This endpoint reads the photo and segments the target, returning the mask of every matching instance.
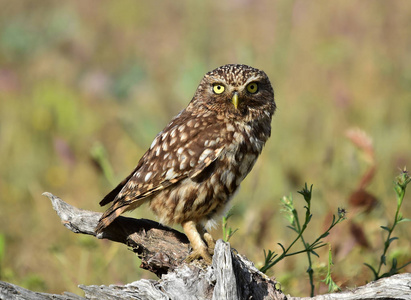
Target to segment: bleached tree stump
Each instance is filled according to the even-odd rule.
[[[67,300],[90,299],[217,299],[314,299],[318,300],[333,299],[411,299],[411,274],[401,274],[379,280],[358,288],[340,293],[323,295],[312,298],[298,298],[284,295],[277,287],[276,282],[257,270],[252,263],[242,256],[233,252],[229,244],[219,240],[216,245],[212,266],[205,266],[196,261],[187,264],[183,261],[189,252],[189,243],[185,235],[173,229],[163,226],[156,222],[143,219],[139,220],[120,216],[98,238],[103,238],[128,245],[142,260],[141,267],[154,273],[161,278],[157,281],[144,279],[122,286],[117,285],[103,286],[78,286],[86,293],[84,298],[71,293],[65,293],[61,295],[55,295],[30,291],[12,284],[0,281],[0,299],[32,299],[37,300],[50,299]],[[94,229],[102,213],[78,209],[66,203],[59,198],[49,193],[45,193],[52,203],[64,226],[76,233],[86,234],[95,236]]]

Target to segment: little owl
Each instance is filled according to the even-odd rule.
[[[113,201],[111,206],[102,216],[96,228],[96,233],[100,233],[117,217],[124,212],[135,209],[144,203],[148,204],[163,224],[180,223],[192,246],[192,253],[188,256],[187,261],[202,258],[210,265],[215,242],[206,229],[213,225],[216,218],[222,215],[230,199],[246,176],[250,172],[271,132],[271,120],[275,110],[274,92],[268,77],[263,71],[244,65],[230,64],[218,68],[206,74],[200,83],[189,105],[176,116],[156,137],[131,174],[126,178],[99,203],[103,206]]]

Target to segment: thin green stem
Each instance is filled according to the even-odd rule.
[[[404,192],[398,194],[399,202],[398,200],[399,205],[397,205],[397,209],[395,215],[394,222],[391,228],[388,228],[388,235],[386,240],[384,244],[384,248],[383,253],[381,256],[380,262],[379,265],[377,272],[377,278],[379,278],[379,275],[383,264],[385,264],[386,260],[385,261],[386,254],[390,245],[390,239],[393,232],[399,220],[398,217],[402,201],[405,194]]]
[[[394,189],[396,193],[397,197],[397,207],[395,215],[393,224],[391,228],[383,226],[381,227],[388,232],[387,238],[384,243],[384,248],[383,253],[380,257],[380,260],[377,271],[370,265],[366,264],[373,272],[376,280],[387,275],[387,273],[380,275],[381,270],[383,264],[386,265],[386,256],[389,247],[392,241],[397,238],[391,238],[393,232],[396,227],[400,222],[404,220],[400,214],[401,207],[406,191],[406,187],[411,180],[411,179],[405,167],[400,175],[396,177]],[[402,268],[397,268],[395,259],[393,259],[392,266],[388,274],[395,274],[398,270]]]
[[[321,244],[317,246],[310,245],[309,247],[308,247],[302,250],[301,250],[287,254],[286,257],[295,255],[308,252],[324,247],[327,244]]]
[[[301,236],[301,240],[304,246],[306,251],[309,264],[309,266],[307,270],[307,272],[309,276],[311,291],[311,297],[315,296],[314,295],[314,285],[313,276],[314,270],[313,272],[312,265],[311,254],[312,248],[311,250],[309,245],[308,248],[302,235]]]
[[[290,256],[293,254],[287,255],[288,251],[292,248],[292,246],[296,243],[303,233],[306,227],[303,226],[303,228],[301,232],[300,231],[296,238],[290,245],[275,261],[271,263],[267,269],[271,268],[273,266],[277,263],[284,258],[288,256]],[[301,252],[305,252],[307,250],[305,250]]]
[[[391,235],[396,225],[396,222],[394,222],[393,226],[389,230],[387,238],[384,244],[384,250],[380,260],[379,266],[377,272],[377,276],[378,278],[383,264],[385,264],[385,260],[386,254],[390,244],[389,241],[391,237]],[[398,211],[397,212],[398,214]],[[396,215],[397,217],[397,214]]]

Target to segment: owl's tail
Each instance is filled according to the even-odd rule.
[[[105,228],[109,226],[117,217],[125,211],[127,207],[123,205],[122,206],[119,202],[115,202],[107,211],[106,210],[100,219],[95,229],[95,233],[98,234],[103,232]]]
[[[99,202],[100,206],[103,206],[109,203],[114,201],[111,207],[103,214],[98,223],[95,229],[96,234],[100,233],[108,226],[121,214],[125,211],[128,210],[127,207],[130,203],[129,201],[125,201],[125,199],[118,199],[117,197],[130,178],[132,177],[133,173],[132,173],[121,182],[109,193]]]
[[[95,233],[98,234],[103,232],[105,228],[106,228],[119,216],[123,213],[127,211],[133,210],[142,205],[145,201],[141,199],[138,200],[134,198],[131,199],[127,197],[115,199],[113,205],[108,209],[104,213],[101,217],[95,229]]]

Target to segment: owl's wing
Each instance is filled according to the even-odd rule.
[[[100,232],[118,216],[125,211],[134,209],[142,204],[143,200],[174,184],[187,177],[195,177],[200,174],[218,158],[224,148],[225,141],[221,131],[221,127],[211,116],[193,117],[188,111],[183,111],[161,132],[157,135],[150,147],[141,159],[134,171],[100,202],[101,206],[113,201],[112,205],[103,215],[95,232]]]

